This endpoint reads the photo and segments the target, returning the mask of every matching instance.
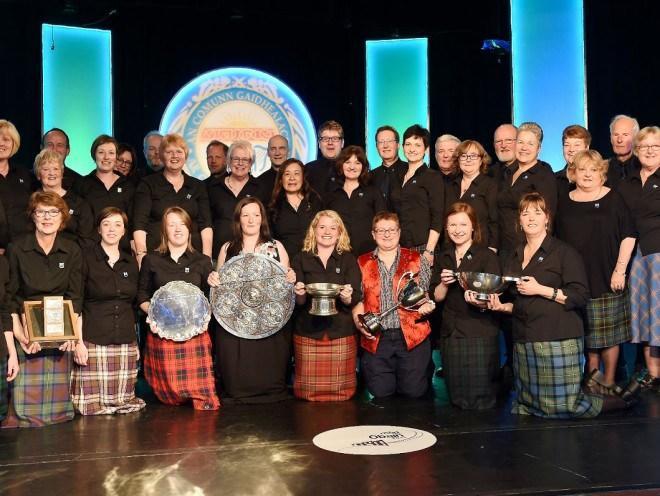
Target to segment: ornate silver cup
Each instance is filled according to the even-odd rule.
[[[320,316],[329,316],[337,314],[336,303],[336,299],[343,285],[331,283],[312,283],[305,286],[306,291],[312,298],[312,303],[309,312],[311,315]]]
[[[476,292],[476,299],[482,301],[488,301],[491,294],[497,294],[502,292],[509,283],[518,281],[521,278],[512,276],[502,276],[488,273],[474,272],[456,272],[455,275],[461,287],[465,290]]]

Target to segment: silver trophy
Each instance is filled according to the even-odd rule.
[[[210,305],[203,292],[195,285],[182,281],[171,281],[154,292],[148,311],[148,317],[152,327],[156,334],[163,338],[181,342],[186,341],[197,335],[201,334],[207,330],[211,315]]]
[[[309,313],[315,316],[329,316],[336,315],[338,312],[336,308],[336,299],[340,292],[343,286],[341,284],[329,283],[312,283],[304,285],[306,292],[312,297],[312,301]]]
[[[221,284],[211,290],[211,304],[215,318],[227,331],[236,336],[247,339],[259,339],[268,337],[279,331],[291,317],[295,304],[293,285],[286,281],[286,269],[270,256],[256,253],[246,253],[232,258],[223,265],[218,272]]]
[[[491,294],[498,294],[502,292],[510,282],[517,282],[521,278],[512,276],[502,276],[488,273],[476,272],[455,272],[454,275],[462,289],[472,291],[476,293],[476,299],[480,301],[488,301]]]
[[[382,318],[399,308],[410,310],[417,308],[430,300],[426,296],[425,292],[414,279],[418,274],[410,271],[409,271],[402,274],[397,284],[396,294],[398,302],[384,311],[378,314],[371,312],[358,315],[358,320],[362,326],[372,334],[379,334],[382,330]],[[408,279],[403,287],[400,287],[406,278]]]

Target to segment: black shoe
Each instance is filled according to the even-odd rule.
[[[621,391],[619,395],[620,398],[627,403],[631,404],[636,402],[643,388],[642,382],[635,377],[633,377],[628,384]]]

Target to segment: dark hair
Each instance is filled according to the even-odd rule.
[[[474,233],[473,232],[472,241],[476,244],[480,244],[482,241],[482,230],[475,209],[470,204],[463,202],[454,202],[449,208],[445,215],[445,223],[444,221],[445,230],[447,230],[448,219],[452,215],[460,213],[465,213],[471,221]]]
[[[97,228],[100,228],[102,221],[109,217],[113,215],[120,215],[122,219],[124,224],[124,228],[126,229],[128,225],[128,219],[127,215],[124,211],[116,207],[110,206],[102,209],[98,216],[96,220],[96,224]]]
[[[562,144],[567,138],[572,138],[581,139],[585,144],[588,148],[591,145],[592,137],[590,133],[587,129],[580,125],[570,125],[563,130],[562,135]]]
[[[428,148],[430,145],[430,132],[425,128],[420,125],[416,124],[406,129],[403,136],[403,142],[405,143],[406,140],[411,137],[417,137],[422,139],[425,148]]]
[[[340,123],[334,120],[329,120],[322,123],[319,127],[317,131],[319,138],[323,131],[330,130],[337,131],[341,139],[344,139],[344,133],[343,128]]]
[[[44,206],[57,208],[61,214],[61,222],[58,231],[62,231],[66,226],[67,223],[71,216],[68,205],[66,203],[56,192],[48,192],[38,191],[33,193],[32,194],[29,200],[27,210],[28,215],[31,219],[38,205],[44,205]]]
[[[395,137],[395,140],[398,144],[400,141],[400,136],[397,130],[393,127],[389,125],[385,125],[378,128],[375,134],[375,139],[377,143],[378,139],[378,135],[382,132],[385,131],[389,131],[393,132]]]
[[[359,184],[363,186],[369,183],[370,177],[368,160],[365,152],[362,147],[355,145],[349,145],[341,150],[335,160],[335,166],[338,177],[342,178],[344,177],[343,166],[345,162],[349,160],[354,155],[358,161],[363,166],[358,179]]]
[[[532,192],[524,195],[520,200],[518,212],[519,216],[527,209],[530,207],[534,207],[538,208],[547,216],[548,222],[546,228],[546,232],[550,233],[553,219],[552,218],[552,214],[547,205],[545,198],[539,192]],[[518,219],[517,227],[522,228]]]
[[[208,153],[209,148],[212,146],[219,146],[223,148],[225,155],[229,154],[228,153],[229,147],[224,143],[218,140],[213,140],[208,143],[208,144],[206,148],[206,153]]]
[[[283,187],[283,180],[284,174],[289,167],[293,165],[297,165],[301,168],[302,176],[302,185],[300,191],[303,197],[301,207],[305,204],[304,208],[311,209],[310,196],[314,195],[318,197],[318,195],[309,184],[305,172],[305,166],[303,162],[294,158],[290,158],[283,162],[279,167],[270,201],[268,207],[270,218],[273,224],[277,224],[279,211],[286,198],[286,193]]]
[[[480,174],[486,174],[488,171],[488,167],[492,161],[490,156],[479,142],[475,140],[465,140],[458,145],[454,152],[453,163],[456,170],[460,170],[459,158],[461,154],[466,153],[469,148],[471,147],[476,149],[481,158]]]
[[[54,127],[49,130],[42,135],[41,148],[45,147],[46,137],[46,136],[52,132],[58,132],[62,134],[65,138],[66,144],[67,149],[70,149],[70,142],[68,134],[63,130],[60,128]]]
[[[129,152],[131,156],[132,163],[132,167],[127,176],[132,176],[136,174],[137,168],[137,153],[135,148],[131,145],[127,143],[119,143],[117,149],[117,157],[125,152]]]
[[[119,145],[115,138],[105,134],[101,134],[93,142],[90,149],[92,160],[96,160],[95,154],[98,147],[104,144],[111,143],[115,146],[116,153],[118,153],[118,149]]]
[[[258,243],[263,243],[271,240],[271,235],[265,208],[262,202],[258,199],[254,197],[243,197],[236,205],[233,215],[233,219],[232,230],[233,238],[229,243],[226,254],[226,259],[238,255],[242,249],[243,245],[243,234],[241,228],[240,221],[242,209],[246,206],[252,204],[258,204],[261,216],[261,222]]]

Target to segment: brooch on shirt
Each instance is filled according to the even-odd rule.
[[[539,256],[538,259],[539,262],[541,262],[545,259],[544,258],[543,256]]]
[[[250,198],[252,196],[250,194],[246,194],[245,196],[246,198]]]
[[[363,192],[359,192],[358,196],[361,197],[365,196],[364,195]]]
[[[128,272],[123,272],[123,276],[124,278],[128,278]]]
[[[335,182],[335,177],[331,177],[330,180],[333,182]]]
[[[59,266],[60,269],[64,269],[65,265],[64,262],[59,262],[58,266]]]
[[[190,200],[192,197],[192,196],[190,193],[186,195],[186,199]]]
[[[122,193],[122,189],[120,186],[118,189],[117,187],[117,192],[120,193]]]
[[[472,256],[469,252],[466,256],[467,261],[468,260],[471,260],[472,258]]]
[[[528,175],[524,175],[523,178],[525,180],[529,179],[528,178]]]
[[[189,273],[190,271],[189,267],[185,267],[184,271],[185,273]]]
[[[73,209],[69,209],[69,214],[72,215],[74,214],[74,210]]]
[[[476,197],[475,193],[473,193],[469,196],[472,198],[475,198]]]
[[[24,180],[23,179],[19,179],[20,184],[21,183],[24,183]]]
[[[595,203],[594,206],[597,210],[600,206],[600,205],[599,203]]]
[[[337,274],[339,274],[341,270],[338,266],[335,270]]]
[[[653,184],[652,188],[653,187],[655,189],[659,188],[658,187],[658,185],[657,184]]]
[[[412,182],[412,184],[416,184],[416,180],[415,178]]]

